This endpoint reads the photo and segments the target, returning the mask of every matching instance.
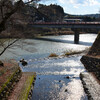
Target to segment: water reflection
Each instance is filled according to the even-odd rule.
[[[87,98],[85,94],[84,95],[84,91],[81,85],[81,81],[78,79],[72,79],[74,78],[69,79],[63,78],[67,76],[65,75],[39,75],[38,77],[37,75],[36,86],[34,88],[32,99],[33,100],[87,100]]]
[[[93,43],[93,42],[95,39],[97,35],[98,34],[80,34],[79,39],[80,37],[80,41],[84,42],[87,43],[85,42]],[[74,35],[63,35],[59,36],[43,36],[43,38],[48,38],[52,39],[63,40],[74,41]],[[73,43],[74,43],[74,42],[73,41]]]
[[[47,41],[56,42],[65,43],[74,44],[74,39],[73,41],[69,40],[65,40],[61,39],[63,40],[59,39],[53,39],[49,37],[50,38],[46,38],[42,37],[44,38],[38,38],[35,40],[40,40]],[[79,45],[91,46],[92,43],[91,42],[87,42],[79,41],[79,42],[78,46]]]
[[[45,36],[40,39],[42,39],[50,41],[54,41],[53,42],[55,41],[58,42],[67,43],[74,44],[74,35],[64,35],[60,36]],[[80,34],[79,39],[79,45],[91,46],[95,39],[97,35],[98,34]]]

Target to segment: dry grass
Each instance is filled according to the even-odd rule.
[[[90,48],[85,48],[85,50],[78,51],[70,50],[66,51],[63,56],[67,56],[71,55],[80,54],[84,52],[84,53],[89,51]]]
[[[54,53],[52,53],[48,56],[51,57],[58,57],[58,55]]]
[[[82,53],[84,51],[69,51],[64,54],[66,56],[78,54]]]
[[[86,53],[88,52],[90,48],[87,47],[83,50],[78,51],[74,50],[69,50],[65,51],[63,55],[57,55],[56,53],[52,53],[48,56],[51,57],[55,57],[64,56],[68,56],[77,54]]]
[[[18,100],[28,100],[28,96],[31,89],[32,84],[34,80],[34,77],[36,76],[32,75],[27,75],[27,78],[26,78],[22,88],[19,95]]]

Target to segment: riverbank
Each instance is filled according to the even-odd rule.
[[[25,100],[29,99],[30,100],[32,95],[33,85],[34,87],[34,82],[36,78],[36,73],[32,72],[31,74],[31,72],[27,73],[23,72],[25,73],[22,72],[18,64],[15,60],[11,60],[7,61],[3,61],[4,66],[0,66],[0,100],[5,100],[3,99],[12,100],[10,99],[15,100]]]
[[[72,31],[52,31],[50,32],[46,32],[42,34],[42,33],[39,35],[44,36],[51,36],[64,35],[73,35],[75,33]]]
[[[20,32],[16,34],[14,32],[13,34],[11,33],[6,32],[6,31],[1,33],[0,36],[0,38],[3,38],[1,39],[6,38],[19,38],[30,39],[35,38],[41,36],[53,36],[66,35],[74,35],[75,32],[70,29],[62,28],[64,29],[60,29],[54,28],[56,29],[49,28],[51,29],[47,28],[37,28],[39,29],[35,29],[27,31],[27,34],[26,32],[24,33],[20,33]],[[80,31],[79,34],[89,34],[86,32]],[[91,32],[94,33],[96,32]]]
[[[86,73],[81,73],[80,76],[83,86],[88,98],[88,100],[100,100],[100,80],[99,82],[95,76],[94,76],[92,72],[84,72]]]
[[[100,100],[100,44],[99,46],[100,40],[100,33],[99,33],[96,39],[88,53],[86,55],[82,56],[81,61],[88,72],[89,73],[85,73],[84,75],[84,73],[80,75],[83,82],[83,85],[88,96],[89,100]]]

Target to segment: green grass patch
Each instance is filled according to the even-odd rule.
[[[29,75],[25,83],[19,96],[18,100],[27,100],[28,98],[29,93],[31,89],[32,84],[34,80],[34,77],[36,76],[32,75],[30,77]]]
[[[17,68],[15,72],[13,74],[12,73],[10,77],[9,75],[9,77],[5,83],[3,84],[2,85],[0,90],[0,94],[3,92],[1,91],[5,91],[4,90],[7,86],[9,83],[9,82],[14,80],[14,77],[16,74],[20,69],[21,68]],[[12,81],[12,83],[13,83],[13,82]]]

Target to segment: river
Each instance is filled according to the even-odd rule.
[[[74,44],[73,39],[74,41],[74,36],[72,35],[53,36],[45,36],[42,38],[49,38],[50,40],[48,41],[32,39],[24,39],[17,42],[13,48],[8,49],[2,57],[4,59],[10,58],[15,59],[19,62],[20,59],[24,58],[28,63],[28,65],[26,66],[22,66],[20,62],[19,64],[23,72],[35,72],[37,73],[37,77],[34,88],[32,98],[32,100],[87,100],[87,97],[85,93],[82,85],[79,76],[80,73],[86,71],[80,61],[80,59],[83,54],[79,55],[75,55],[67,57],[63,57],[61,56],[58,58],[48,58],[48,57],[51,53],[55,53],[59,55],[65,54],[64,53],[64,52],[72,50],[77,51],[83,50],[91,46],[95,39],[97,35],[95,34],[81,34],[80,37],[80,42],[78,45]]]

